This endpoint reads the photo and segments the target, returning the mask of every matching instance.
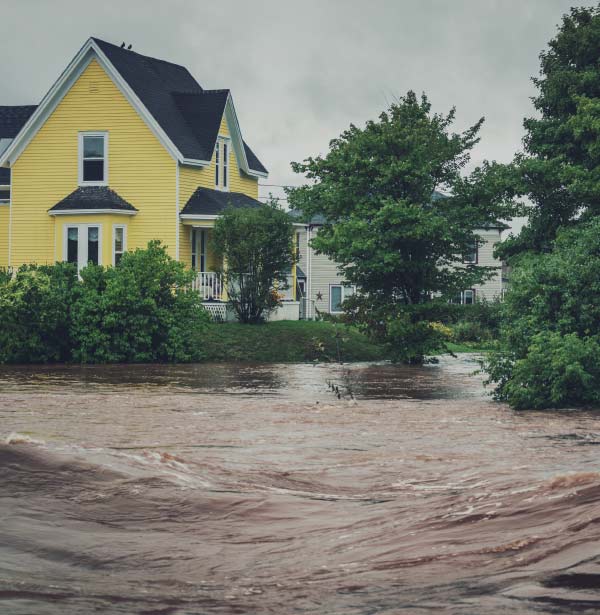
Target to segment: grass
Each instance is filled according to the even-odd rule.
[[[259,325],[245,325],[237,323],[211,324],[205,337],[204,346],[207,361],[224,362],[284,362],[337,361],[339,348],[339,358],[344,361],[373,361],[387,359],[385,348],[375,344],[354,328],[343,325],[326,322],[302,321],[279,321]]]
[[[373,342],[355,328],[345,325],[322,321],[280,321],[259,325],[244,325],[237,323],[210,324],[204,339],[205,360],[215,362],[231,362],[286,363],[319,361],[324,362],[341,360],[345,362],[387,360],[389,356],[385,348]],[[476,345],[460,344],[450,344],[453,353],[474,352],[484,352],[485,348]]]

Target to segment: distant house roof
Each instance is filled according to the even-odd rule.
[[[108,211],[125,212],[133,214],[137,212],[136,208],[119,196],[116,192],[105,186],[84,186],[78,188],[58,203],[48,210],[50,214],[65,211],[77,213],[79,211]]]
[[[35,106],[0,106],[0,139],[11,139],[15,137],[33,113],[37,107]]]
[[[94,38],[95,42],[124,79],[185,158],[210,161],[230,90],[204,90],[185,67],[161,60],[142,55],[98,39]],[[244,146],[249,168],[266,174],[266,169],[244,142]]]
[[[229,192],[199,187],[192,195],[181,212],[181,216],[189,216],[220,215],[229,207],[237,208],[252,207],[259,207],[264,204],[242,193],[234,192]]]

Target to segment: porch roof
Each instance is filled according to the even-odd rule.
[[[222,214],[227,207],[240,208],[259,207],[263,205],[261,202],[254,199],[245,194],[237,192],[229,192],[198,187],[187,202],[180,214],[184,216],[194,215],[195,216],[214,216]]]
[[[89,211],[109,211],[124,212],[133,214],[139,211],[132,205],[119,196],[116,192],[105,186],[81,186],[67,196],[47,211],[51,214],[68,211],[74,213]]]

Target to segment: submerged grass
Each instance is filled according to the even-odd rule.
[[[354,327],[322,321],[281,321],[257,325],[248,325],[236,323],[211,324],[203,337],[204,360],[215,362],[242,362],[287,363],[320,361],[324,362],[341,360],[345,362],[387,360],[389,356],[387,349],[383,346],[374,342]],[[484,352],[487,348],[468,344],[451,344],[450,350],[455,353],[472,352]]]

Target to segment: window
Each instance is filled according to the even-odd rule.
[[[215,186],[223,190],[227,190],[229,186],[229,156],[230,158],[229,142],[226,138],[220,137],[217,140],[215,147]]]
[[[228,189],[228,146],[227,142],[223,142],[223,159],[222,163],[223,171],[223,180],[222,185],[224,189]]]
[[[219,186],[220,174],[220,142],[221,141],[217,140],[215,148],[215,186]]]
[[[199,229],[192,229],[191,234],[191,248],[192,268],[197,269],[202,272],[206,272],[206,231]]]
[[[113,228],[113,264],[114,266],[118,265],[121,259],[123,254],[126,250],[126,227],[121,225],[114,225]]]
[[[463,291],[463,304],[468,305],[473,304],[475,301],[475,291],[474,289],[471,289]]]
[[[470,305],[475,303],[476,293],[475,289],[468,289],[457,294],[455,298],[450,302],[454,304]]]
[[[339,285],[330,285],[330,313],[339,313],[343,312],[342,306],[343,302],[355,293],[355,286]]]
[[[297,231],[296,236],[295,251],[295,255],[296,261],[300,261],[300,249],[301,233]]]
[[[473,240],[472,244],[470,245],[469,250],[463,257],[463,262],[466,264],[478,264],[478,244],[477,240]]]
[[[107,133],[80,133],[79,152],[79,183],[89,185],[106,185],[108,181],[107,144],[108,137]]]
[[[102,263],[101,254],[101,225],[95,224],[79,224],[75,225],[65,225],[64,230],[63,255],[66,261],[77,265],[78,272],[90,263],[98,265]]]

